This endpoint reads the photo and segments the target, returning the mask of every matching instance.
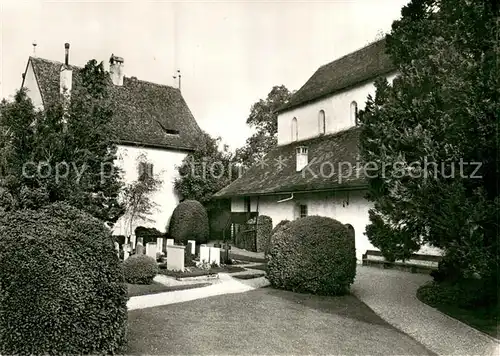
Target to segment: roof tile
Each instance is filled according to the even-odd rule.
[[[344,131],[276,147],[265,156],[263,165],[257,164],[253,166],[239,178],[214,195],[218,198],[225,198],[235,196],[260,195],[286,193],[300,191],[330,190],[365,187],[366,182],[362,173],[363,164],[357,165],[359,153],[358,145],[360,130],[357,126]],[[300,146],[307,146],[309,166],[298,173],[296,170],[296,149]],[[279,169],[278,164],[279,158],[286,163]]]
[[[346,55],[328,64],[321,66],[312,76],[291,98],[279,111],[286,111],[306,103],[311,102],[366,81],[391,72],[396,69],[389,57],[385,52],[385,39],[382,39],[352,53]]]
[[[109,92],[114,111],[113,123],[115,128],[119,143],[127,143],[185,150],[192,150],[196,145],[198,139],[201,134],[201,130],[178,89],[169,86],[157,84],[132,78],[125,77],[123,86],[115,86],[109,81]],[[40,90],[44,104],[53,103],[59,96],[59,74],[62,63],[39,58],[30,57]],[[74,86],[79,84],[79,77],[80,67],[70,66],[73,70]],[[166,129],[170,132],[178,132],[178,134],[166,133]]]

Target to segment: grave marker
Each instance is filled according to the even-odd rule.
[[[220,248],[218,247],[210,247],[210,265],[215,264],[218,266],[220,266]]]
[[[129,245],[127,244],[123,244],[124,260],[124,262],[127,258],[128,260],[129,254]]]
[[[191,254],[195,255],[196,253],[196,241],[194,240],[187,240],[188,244],[191,243]]]
[[[158,238],[157,239],[157,252],[163,252],[164,246],[163,247],[164,239],[160,237]]]
[[[205,263],[203,262],[210,263],[210,247],[208,247],[205,245],[200,245],[200,252],[199,250],[200,258],[200,262]]]
[[[136,249],[135,250],[137,255],[140,255],[144,254],[144,247],[141,241],[138,241],[136,245]]]
[[[150,257],[151,257],[156,260],[157,244],[151,242],[146,244],[146,255]]]
[[[167,270],[178,271],[184,271],[184,254],[185,246],[171,245],[167,245]]]

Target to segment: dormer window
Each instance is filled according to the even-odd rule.
[[[357,101],[353,101],[350,106],[350,113],[351,123],[356,126],[358,126],[359,125],[358,120],[358,106],[356,102]]]
[[[159,120],[156,120],[157,123],[161,128],[167,135],[179,135],[179,130],[168,128],[163,125]]]
[[[326,121],[325,112],[324,110],[320,110],[318,116],[319,134],[321,135],[325,134],[326,130]]]
[[[298,139],[298,125],[297,118],[294,117],[292,120],[291,127],[291,141],[297,141]]]
[[[177,130],[169,129],[167,129],[165,130],[166,134],[171,135],[179,135],[179,131]]]

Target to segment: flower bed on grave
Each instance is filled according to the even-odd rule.
[[[245,271],[245,269],[241,267],[228,265],[214,266],[209,267],[211,268],[195,267],[186,267],[184,272],[167,270],[165,265],[160,265],[160,269],[159,273],[162,274],[173,277],[178,278],[198,277],[203,276],[211,276],[216,275],[219,273],[234,273],[238,272]]]
[[[210,285],[210,283],[201,283],[185,285],[173,286],[166,286],[158,282],[154,282],[148,285],[132,284],[127,284],[128,297],[130,297],[147,295],[174,291],[190,289],[199,288],[205,287]]]
[[[233,276],[234,278],[244,280],[253,279],[258,278],[265,277],[265,274],[261,273],[254,273],[252,274],[247,274],[237,275]]]

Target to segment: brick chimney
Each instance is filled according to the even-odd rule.
[[[114,85],[121,86],[123,86],[124,74],[124,66],[123,64],[124,62],[123,58],[116,56],[112,54],[109,61],[110,63],[110,76],[112,81]]]
[[[65,43],[65,60],[63,65],[61,65],[60,74],[60,93],[68,97],[70,96],[72,87],[72,70],[70,66],[69,65],[69,51],[70,45],[69,43]]]
[[[300,146],[296,148],[296,171],[298,172],[300,171],[308,165],[308,148],[304,146]]]

